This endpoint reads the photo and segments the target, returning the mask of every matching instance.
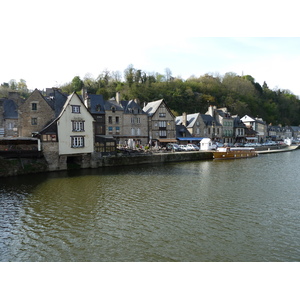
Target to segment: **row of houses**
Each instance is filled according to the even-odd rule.
[[[277,126],[268,126],[262,119],[245,116],[241,118],[228,112],[226,108],[218,108],[210,105],[206,114],[194,113],[175,117],[163,99],[141,105],[137,99],[128,101],[122,100],[118,92],[114,98],[106,101],[102,95],[88,94],[84,89],[80,95],[76,93],[66,95],[56,88],[50,88],[43,93],[36,89],[25,101],[16,93],[10,93],[8,98],[0,98],[0,137],[8,138],[17,137],[28,138],[37,137],[41,143],[44,151],[57,152],[58,156],[92,153],[102,153],[115,151],[116,147],[127,147],[130,141],[134,141],[134,145],[159,145],[164,146],[169,142],[189,143],[199,143],[202,138],[207,137],[225,143],[243,143],[249,141],[263,142],[267,139],[279,140],[292,137],[296,139],[300,138],[300,128],[296,126],[285,127]]]

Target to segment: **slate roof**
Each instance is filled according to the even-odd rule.
[[[89,94],[88,93],[88,97],[90,100],[90,109],[89,109],[92,114],[105,114],[105,108],[106,102],[103,97],[103,95]]]
[[[49,96],[44,97],[46,101],[54,111],[55,113],[55,117],[57,117],[60,113],[67,99],[67,96],[56,89],[54,89],[49,95]]]
[[[234,123],[234,127],[237,128],[237,127],[242,128],[246,128],[246,126],[243,122],[239,116],[235,116],[237,117],[233,117]]]
[[[142,108],[141,109],[140,105],[133,100],[128,101],[124,100],[121,101],[121,106],[123,107],[124,113],[133,114],[131,113],[140,114],[146,114]]]
[[[214,119],[211,115],[201,114],[201,116],[206,126],[212,126],[213,122],[214,122],[216,126],[222,126],[219,122]]]
[[[187,117],[187,128],[192,128],[194,126],[197,119],[200,114],[201,113],[195,113],[193,114],[188,114]],[[183,120],[183,116],[179,116],[175,118],[176,125],[178,125],[182,124]]]
[[[144,112],[146,113],[150,116],[152,116],[157,110],[161,104],[164,100],[162,99],[160,100],[154,101],[147,103],[147,104],[143,109]]]
[[[183,137],[192,137],[192,136],[185,126],[183,125],[176,125],[176,138]]]
[[[114,107],[116,111],[123,111],[123,107],[114,99],[116,98],[113,98],[111,99],[107,101],[106,100],[105,106],[105,110],[112,110],[113,106]]]
[[[14,100],[8,99],[3,99],[3,111],[4,109],[3,118],[6,119],[18,119],[18,109],[17,105]]]

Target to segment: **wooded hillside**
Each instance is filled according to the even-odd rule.
[[[121,94],[121,98],[126,100],[138,98],[141,103],[157,100],[163,98],[174,113],[176,115],[180,115],[184,112],[189,113],[194,113],[196,112],[205,113],[209,105],[215,105],[218,107],[227,107],[232,114],[237,114],[242,117],[246,114],[255,117],[263,118],[269,124],[295,125],[300,125],[300,104],[299,97],[293,94],[288,90],[271,90],[265,81],[262,86],[250,75],[240,76],[234,73],[227,73],[223,76],[210,74],[206,74],[198,78],[192,76],[186,80],[179,78],[172,77],[172,73],[170,69],[165,69],[165,74],[153,73],[148,73],[129,65],[122,76],[120,72],[105,70],[95,79],[88,74],[82,79],[78,76],[74,77],[72,81],[61,86],[62,91],[69,94],[75,91],[79,92],[84,85],[87,89],[88,93],[101,94],[107,99],[113,98],[118,90]],[[1,90],[11,88],[9,84],[1,84]],[[24,83],[23,81],[22,90],[24,97]]]

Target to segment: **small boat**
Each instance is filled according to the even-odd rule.
[[[221,147],[214,151],[213,154],[213,158],[216,159],[232,159],[245,158],[249,158],[254,157],[258,155],[254,148],[250,147]]]

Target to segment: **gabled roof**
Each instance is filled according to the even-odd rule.
[[[103,95],[89,94],[88,93],[88,97],[90,100],[90,112],[93,114],[104,114],[105,112],[105,106],[106,102],[103,97]]]
[[[195,113],[193,114],[188,114],[187,117],[187,128],[191,128],[194,127],[196,121],[200,114],[201,113]],[[182,124],[183,120],[183,116],[179,116],[175,118],[176,125],[178,125]]]
[[[234,123],[234,127],[236,128],[240,127],[238,128],[246,128],[246,126],[243,122],[239,116],[235,116],[234,118],[233,116]]]
[[[117,111],[123,111],[123,109],[121,105],[113,98],[111,99],[107,101],[106,100],[105,106],[105,110],[112,110],[113,108]]]
[[[246,122],[253,122],[256,120],[251,117],[247,115],[245,115],[245,116],[240,119],[245,123]]]
[[[183,125],[176,125],[176,138],[183,137],[192,137],[192,136],[185,126]]]
[[[72,94],[68,96],[67,100],[66,100],[62,110],[61,110],[60,114],[40,131],[39,134],[43,134],[48,133],[48,134],[53,132],[57,132],[57,122],[61,117],[65,111],[67,107],[71,101],[74,95],[78,97],[78,98],[85,108],[88,112],[88,110],[82,101],[82,98],[78,96],[76,92],[73,92]]]
[[[162,99],[160,100],[154,101],[147,103],[147,104],[143,109],[144,112],[146,113],[150,116],[152,116],[157,110],[161,104],[164,100]]]
[[[50,95],[45,97],[46,102],[47,102],[54,111],[55,112],[55,116],[58,116],[60,113],[68,97],[57,89],[53,89]]]
[[[121,106],[123,107],[124,113],[133,114],[131,113],[140,114],[146,114],[138,103],[135,102],[137,101],[132,100],[128,101],[124,100],[121,101]]]
[[[204,114],[200,114],[201,118],[202,116],[203,122],[204,122],[206,126],[212,126],[214,121],[215,125],[216,126],[222,126],[219,122],[214,119],[211,115]]]

